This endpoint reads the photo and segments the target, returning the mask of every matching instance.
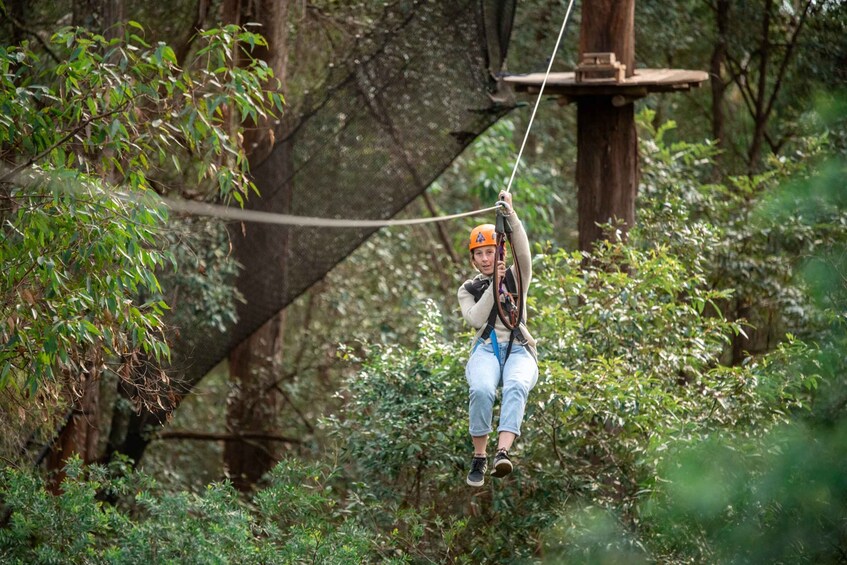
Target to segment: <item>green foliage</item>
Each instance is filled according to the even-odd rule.
[[[768,196],[756,211],[756,218],[759,223],[781,225],[793,223],[803,226],[817,237],[812,251],[803,254],[795,269],[795,280],[807,292],[813,311],[812,323],[807,330],[809,337],[814,340],[802,354],[795,357],[794,361],[802,370],[813,371],[820,375],[821,389],[815,400],[815,419],[836,423],[842,418],[847,394],[847,383],[843,353],[847,340],[847,327],[844,316],[847,303],[847,266],[844,259],[847,247],[847,201],[844,197],[843,181],[847,168],[847,159],[837,142],[829,146],[828,159],[822,159],[813,172],[796,178]],[[821,108],[822,124],[827,130],[827,139],[843,137],[847,115],[844,93],[830,97]]]
[[[785,426],[754,442],[713,438],[699,446],[675,454],[674,460],[659,471],[665,481],[645,507],[644,516],[653,526],[658,554],[675,555],[678,560],[729,562],[835,563],[843,560],[847,490],[845,479],[845,425],[833,430],[801,426]]]
[[[811,303],[802,283],[795,275],[807,257],[847,240],[843,213],[830,204],[822,205],[820,196],[807,188],[781,197],[781,202],[762,206],[783,185],[804,186],[816,172],[824,156],[833,150],[830,140],[836,133],[816,134],[796,143],[798,150],[791,158],[771,159],[768,170],[756,175],[731,177],[726,185],[712,182],[710,170],[716,147],[712,145],[667,141],[667,134],[676,127],[671,121],[658,128],[652,126],[653,112],[643,112],[638,118],[642,133],[643,163],[642,193],[636,236],[654,243],[664,242],[684,256],[699,255],[703,264],[708,266],[706,274],[711,287],[732,290],[734,296],[717,304],[725,315],[742,323],[752,339],[746,344],[752,354],[768,352],[786,331],[805,338],[817,331],[819,310]],[[761,210],[775,206],[784,210],[777,222],[766,219]]]
[[[283,461],[270,472],[266,479],[268,486],[257,493],[254,499],[262,535],[279,548],[276,558],[270,561],[291,562],[345,563],[362,562],[369,555],[375,544],[371,533],[358,526],[347,514],[334,512],[336,500],[330,484],[332,473],[322,466],[310,466],[294,461]]]
[[[361,369],[349,383],[349,399],[344,408],[345,418],[330,417],[328,421],[336,437],[347,445],[350,458],[354,460],[364,480],[374,480],[375,496],[379,499],[385,497],[406,500],[438,497],[438,491],[420,492],[420,488],[437,488],[435,483],[421,480],[425,468],[428,480],[432,478],[433,469],[459,469],[465,461],[456,455],[467,441],[463,415],[463,405],[467,387],[457,375],[462,375],[461,355],[465,347],[448,346],[443,340],[438,311],[433,303],[428,303],[429,312],[421,327],[420,339],[412,356],[405,349],[375,345],[371,347]]]
[[[327,420],[330,432],[342,442],[354,509],[385,533],[396,526],[398,508],[412,508],[423,527],[410,529],[411,539],[402,551],[436,561],[449,550],[437,521],[456,524],[467,519],[459,545],[448,547],[454,554],[488,562],[530,559],[542,552],[576,561],[650,560],[656,550],[641,506],[666,479],[659,471],[672,464],[681,446],[694,445],[720,431],[730,437],[760,438],[797,415],[809,415],[822,377],[813,362],[801,361],[814,347],[791,340],[772,354],[732,368],[721,364],[722,355],[742,326],[719,315],[723,304],[732,299],[730,291],[712,283],[714,261],[728,235],[721,223],[732,211],[723,186],[708,183],[708,167],[715,148],[707,144],[664,143],[671,125],[649,132],[640,223],[625,243],[612,236],[589,255],[545,248],[537,255],[530,301],[530,324],[539,340],[541,378],[529,401],[525,436],[520,439],[516,472],[505,481],[471,493],[462,481],[470,448],[466,432],[466,391],[462,377],[468,344],[444,341],[442,326],[428,306],[418,345],[410,349],[376,346],[355,362],[363,364],[341,393],[347,400],[342,413]],[[385,501],[379,508],[368,503],[375,500]]]
[[[172,48],[163,43],[147,44],[140,25],[129,21],[124,38],[110,39],[78,29],[61,29],[50,39],[51,57],[37,52],[28,44],[0,47],[0,158],[8,167],[0,172],[0,217],[4,244],[0,252],[3,273],[0,279],[0,387],[11,385],[32,392],[56,378],[73,375],[108,364],[122,376],[125,363],[135,363],[140,354],[163,363],[170,353],[164,329],[165,294],[174,288],[163,289],[157,276],[170,264],[176,273],[165,281],[176,285],[181,282],[177,261],[185,261],[187,252],[173,246],[175,237],[164,228],[168,213],[145,194],[191,183],[195,194],[230,197],[240,202],[254,189],[240,138],[245,122],[270,117],[283,108],[280,94],[265,89],[273,74],[263,62],[251,58],[248,51],[265,40],[234,25],[201,32],[194,62],[180,69]],[[219,280],[185,285],[204,302],[210,326],[221,331],[232,319],[236,297],[223,282],[232,280],[234,268],[223,252],[212,254],[219,269],[208,269]],[[168,379],[161,373],[158,382],[145,383],[148,392],[155,393]],[[237,65],[234,56],[244,52],[246,64]]]
[[[765,425],[772,416],[758,398],[756,379],[744,369],[718,366],[718,359],[738,325],[705,313],[706,306],[723,295],[707,288],[701,264],[687,264],[661,248],[643,252],[619,243],[606,243],[598,247],[589,264],[581,265],[582,255],[559,252],[541,258],[536,297],[538,312],[532,322],[540,336],[556,336],[542,347],[548,378],[537,390],[539,424],[559,442],[541,456],[559,458],[562,465],[577,452],[586,456],[571,473],[592,490],[595,500],[616,501],[621,488],[636,490],[643,477],[638,467],[656,459],[672,439],[698,437],[712,427],[737,425],[743,420]]]
[[[807,335],[815,337],[815,343],[805,343],[791,336],[773,353],[750,363],[750,376],[760,383],[755,387],[759,401],[777,421],[786,416],[786,422],[763,433],[762,423],[741,421],[714,434],[702,436],[700,444],[677,440],[667,444],[667,454],[655,470],[655,481],[650,496],[640,500],[635,510],[637,529],[629,536],[624,528],[609,527],[623,517],[615,512],[598,521],[585,520],[579,509],[574,509],[562,519],[555,547],[572,562],[588,557],[593,562],[610,562],[635,549],[637,559],[672,563],[727,562],[834,563],[843,561],[845,552],[845,483],[844,479],[845,385],[844,349],[847,332],[843,321],[845,297],[843,217],[845,208],[843,194],[844,160],[835,158],[810,170],[801,167],[791,181],[767,195],[749,215],[756,221],[750,232],[770,227],[783,233],[803,233],[803,241],[816,237],[805,261],[794,261],[795,285],[809,293],[805,300],[814,324],[806,325]]]
[[[461,157],[452,166],[433,186],[434,194],[450,194],[452,199],[462,195],[462,206],[466,206],[469,199],[474,206],[485,207],[493,205],[501,191],[506,189],[512,172],[521,139],[512,120],[504,118],[496,123],[469,148],[468,155]],[[548,238],[553,236],[558,214],[564,213],[564,203],[560,194],[562,181],[554,166],[542,162],[534,163],[524,156],[512,185],[512,191],[516,196],[515,202],[520,206],[521,218],[534,238]],[[466,251],[465,229],[456,229],[455,248]],[[465,223],[468,231],[482,220],[476,218]]]
[[[449,549],[475,559],[493,561],[532,556],[546,527],[556,522],[562,507],[572,498],[629,512],[651,486],[656,466],[665,459],[673,440],[695,441],[717,429],[734,429],[751,423],[764,430],[780,419],[793,388],[772,390],[766,379],[745,368],[719,368],[718,358],[737,325],[706,313],[706,305],[723,294],[707,288],[703,266],[675,256],[664,247],[643,250],[616,241],[600,246],[584,265],[582,255],[556,251],[540,256],[534,272],[531,325],[540,341],[542,376],[528,406],[527,434],[521,438],[518,468],[502,487],[496,483],[475,494],[462,483],[470,450],[466,427],[467,388],[462,378],[468,343],[446,342],[434,312],[424,318],[419,344],[411,350],[374,346],[342,394],[349,398],[342,414],[325,422],[343,444],[349,477],[356,485],[356,499],[384,501],[380,509],[356,506],[386,532],[396,523],[395,508],[412,507],[426,525],[412,545],[432,560]],[[468,519],[459,547],[448,547],[436,520],[454,522]]]
[[[155,207],[129,206],[120,200],[99,198],[99,187],[92,187],[83,193],[69,193],[62,189],[68,181],[78,188],[77,179],[65,180],[62,176],[34,187],[15,187],[9,192],[10,199],[22,202],[4,225],[5,243],[0,250],[0,261],[4,266],[0,281],[3,302],[0,318],[5,321],[0,337],[4,345],[0,353],[1,386],[13,385],[35,391],[42,381],[60,377],[60,371],[79,372],[93,359],[128,356],[139,350],[158,358],[166,357],[169,351],[160,330],[165,304],[159,300],[137,305],[131,299],[142,292],[160,290],[154,271],[162,264],[163,256],[154,246],[156,230],[163,220],[163,213]]]
[[[706,563],[748,562],[753,563],[835,563],[843,560],[845,504],[844,426],[834,429],[811,428],[804,425],[785,425],[755,439],[718,436],[706,438],[700,444],[674,450],[656,472],[662,479],[652,494],[640,505],[637,531],[627,528],[615,513],[590,506],[571,510],[550,532],[550,562],[565,561],[569,563]]]
[[[150,189],[149,173],[172,167],[179,171],[185,166],[178,157],[190,158],[196,184],[210,182],[222,193],[241,201],[254,186],[248,176],[248,165],[238,144],[239,124],[248,119],[266,118],[272,110],[281,110],[282,98],[277,92],[265,92],[264,85],[273,75],[264,62],[250,58],[245,46],[265,45],[262,37],[232,26],[200,32],[201,42],[193,67],[179,69],[173,49],[165,44],[148,45],[138,33],[144,33],[136,22],[129,22],[125,38],[112,40],[80,30],[62,29],[50,39],[62,60],[57,64],[29,49],[27,44],[0,50],[2,81],[0,150],[6,161],[16,163],[13,173],[31,164],[50,163],[50,168],[94,171],[103,178],[132,189]],[[241,68],[234,60],[234,52],[245,51],[249,64]],[[12,180],[12,173],[6,173],[2,180]]]
[[[268,486],[256,494],[253,504],[243,502],[229,483],[212,484],[199,494],[163,492],[154,480],[140,473],[127,471],[122,462],[107,469],[96,465],[83,467],[78,459],[71,459],[66,469],[67,476],[58,495],[47,492],[41,480],[31,474],[8,468],[0,472],[0,497],[4,502],[9,524],[0,531],[0,560],[6,563],[179,563],[189,560],[193,563],[290,563],[313,562],[343,564],[368,560],[375,543],[369,535],[342,517],[335,519],[328,513],[332,500],[316,488],[326,471],[284,461],[270,474]],[[117,505],[103,502],[104,498],[116,499]]]
[[[707,162],[711,149],[703,144],[664,146],[660,130],[650,160],[642,226],[624,242],[612,237],[585,254],[538,246],[530,304],[530,325],[539,340],[541,379],[531,394],[524,431],[515,449],[516,471],[506,479],[472,491],[463,483],[471,448],[466,421],[467,390],[462,376],[469,351],[468,333],[451,337],[435,303],[423,304],[417,342],[410,347],[369,343],[342,349],[341,356],[352,372],[337,397],[343,409],[322,421],[320,433],[337,442],[336,468],[285,461],[268,475],[265,486],[248,502],[240,501],[227,485],[215,485],[198,494],[168,494],[153,486],[126,488],[118,506],[98,505],[91,486],[79,496],[82,531],[76,529],[77,551],[123,563],[153,559],[151,545],[163,560],[190,552],[210,561],[275,562],[505,562],[681,562],[742,559],[825,560],[839,539],[843,475],[840,431],[831,436],[785,427],[796,417],[814,418],[819,391],[833,383],[825,359],[836,355],[838,316],[832,314],[831,340],[814,345],[792,338],[771,354],[732,368],[720,365],[722,353],[741,326],[719,315],[729,291],[714,288],[709,276],[712,256],[701,250],[719,248],[726,234],[703,212],[722,189],[697,180],[690,167]],[[10,560],[34,560],[34,551],[64,551],[32,536],[37,528],[13,530],[22,503],[2,490],[13,517],[0,540]],[[839,314],[837,269],[817,306]],[[821,487],[809,501],[796,494],[810,479]],[[34,494],[20,499],[33,508],[45,507]],[[32,492],[22,478],[9,492]],[[804,525],[781,537],[781,532],[799,520]],[[44,516],[62,515],[47,504]],[[722,488],[714,495],[707,488],[716,483]],[[763,543],[747,546],[747,535]]]
[[[170,220],[169,228],[163,235],[161,245],[172,250],[174,269],[165,269],[159,277],[168,303],[174,305],[174,313],[167,319],[169,323],[179,328],[198,327],[211,331],[224,332],[236,322],[236,303],[245,299],[234,285],[240,266],[231,254],[229,246],[229,235],[225,225],[212,218],[188,218]]]

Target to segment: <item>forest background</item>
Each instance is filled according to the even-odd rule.
[[[237,202],[254,197],[247,162],[274,141],[268,124],[299,111],[309,91],[320,90],[326,67],[381,24],[383,11],[404,3],[185,1],[138,8],[120,0],[12,1],[3,2],[0,114],[0,263],[0,416],[2,420],[0,491],[0,556],[4,562],[373,562],[408,563],[537,562],[844,562],[847,557],[847,383],[844,372],[847,220],[844,183],[847,154],[847,7],[843,2],[698,0],[636,3],[636,59],[640,66],[709,70],[710,83],[688,94],[654,96],[637,102],[641,169],[636,225],[624,242],[614,230],[589,253],[576,251],[575,112],[550,100],[541,106],[512,192],[536,251],[529,323],[540,340],[540,377],[516,451],[517,471],[506,480],[472,491],[463,481],[470,453],[463,374],[470,332],[461,324],[453,294],[469,270],[462,243],[475,219],[439,228],[381,229],[184,396],[167,361],[176,329],[193,326],[226,333],[243,299],[233,285],[238,267],[221,221],[170,216],[146,194]],[[490,206],[510,173],[530,111],[518,107],[479,137],[402,217]],[[543,69],[565,9],[565,2],[529,0],[518,4],[508,57],[509,71]],[[171,404],[180,403],[166,425],[144,430],[143,450],[132,452],[129,430],[138,407]],[[571,70],[576,62],[577,12],[553,70]],[[140,196],[131,205],[115,195],[125,190]]]

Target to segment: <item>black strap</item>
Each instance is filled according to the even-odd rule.
[[[474,301],[478,302],[491,285],[491,279],[485,278],[481,278],[465,283],[464,288],[474,297]],[[492,308],[485,328],[480,336],[481,339],[485,340],[489,338],[491,333],[494,329],[494,325],[498,316],[496,303]],[[511,269],[506,269],[505,284],[507,292],[514,294],[517,293],[517,284]],[[511,347],[516,337],[520,337],[519,342],[524,343],[523,336],[517,327],[510,333],[510,337],[506,357],[507,360],[511,351]],[[519,317],[523,314],[519,312]]]
[[[464,287],[474,298],[475,303],[479,301],[492,282],[491,278],[479,278],[465,283]],[[511,293],[517,293],[517,284],[511,269],[507,269],[505,280],[507,291]]]

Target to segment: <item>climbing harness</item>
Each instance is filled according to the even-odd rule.
[[[504,365],[510,356],[515,339],[518,338],[519,343],[525,342],[520,331],[520,325],[524,307],[524,296],[522,279],[519,262],[515,253],[511,237],[512,229],[507,216],[502,211],[498,209],[496,224],[497,242],[496,253],[499,261],[505,261],[506,251],[506,241],[508,241],[514,267],[514,276],[511,269],[507,269],[505,278],[501,279],[496,267],[493,274],[494,286],[497,291],[495,297],[495,307],[498,316],[510,333],[509,341],[503,361]],[[513,283],[513,289],[509,289],[508,282],[511,278]]]
[[[502,293],[495,292],[496,286],[491,279],[485,278],[467,282],[464,287],[473,297],[475,302],[478,302],[489,288],[495,293],[495,302],[499,299],[496,297]],[[499,358],[499,345],[496,339],[496,334],[492,335],[494,332],[494,327],[499,314],[496,303],[491,310],[485,327],[479,337],[483,342],[491,338],[491,343],[495,350],[495,355]],[[507,269],[506,274],[502,282],[505,287],[504,291],[514,297],[519,294],[516,279],[511,269]],[[526,341],[518,326],[510,330],[510,337],[503,361],[504,365],[510,354],[513,344],[516,340],[522,344]]]

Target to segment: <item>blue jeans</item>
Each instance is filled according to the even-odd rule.
[[[492,430],[491,426],[494,402],[497,388],[502,385],[502,398],[498,432],[511,432],[519,435],[529,391],[535,386],[538,378],[538,370],[536,360],[527,349],[517,343],[513,344],[511,353],[504,364],[502,360],[505,356],[506,345],[500,346],[495,354],[496,344],[479,342],[475,345],[466,367],[466,377],[469,387],[469,429],[471,436],[477,437],[489,434]],[[496,339],[492,331],[492,341]]]

